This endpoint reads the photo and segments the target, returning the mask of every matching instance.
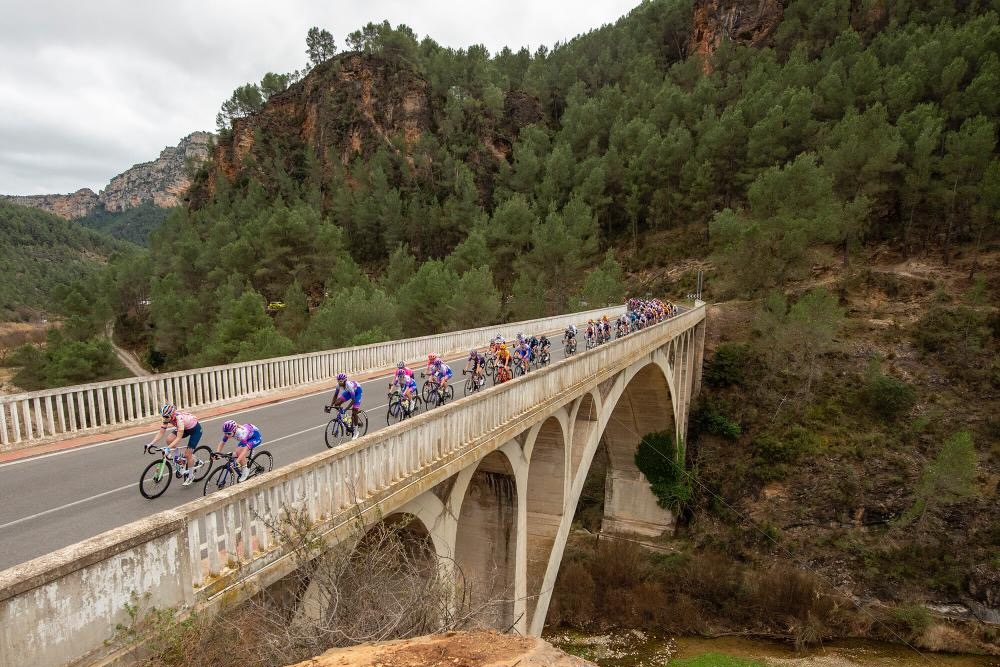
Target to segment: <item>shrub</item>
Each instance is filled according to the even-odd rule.
[[[751,448],[756,472],[761,481],[772,481],[783,479],[788,473],[789,467],[798,461],[802,454],[815,450],[818,446],[818,437],[801,426],[794,426],[786,433],[779,434],[765,433],[755,438],[751,444]]]
[[[889,616],[892,625],[906,636],[908,640],[912,641],[921,636],[931,625],[932,619],[930,612],[923,606],[916,604],[909,604],[894,608],[890,611]]]
[[[698,407],[692,418],[695,426],[699,431],[732,439],[738,438],[742,433],[742,429],[739,423],[728,416],[717,402],[710,400],[705,400]]]
[[[746,380],[752,357],[749,345],[738,343],[722,343],[716,350],[711,359],[706,362],[703,377],[706,384],[713,387],[724,387],[734,385],[743,385]]]
[[[659,505],[664,508],[680,513],[688,506],[693,496],[692,474],[686,471],[672,436],[668,431],[648,433],[641,441],[634,456],[637,467],[646,477]]]
[[[893,421],[905,414],[912,408],[916,401],[916,393],[912,387],[904,381],[883,373],[877,369],[873,369],[860,393],[860,397],[864,406],[872,416],[887,422]]]

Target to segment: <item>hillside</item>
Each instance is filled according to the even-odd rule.
[[[124,244],[44,211],[0,202],[0,271],[0,321],[18,320],[49,310],[53,293],[58,288],[96,274],[113,253],[124,248]]]

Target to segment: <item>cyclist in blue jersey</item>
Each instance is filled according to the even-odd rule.
[[[236,452],[236,463],[240,470],[239,482],[245,481],[250,470],[246,464],[246,460],[251,451],[262,443],[262,435],[259,429],[251,423],[239,425],[233,420],[227,420],[223,425],[223,438],[217,446],[214,453],[219,454],[229,438],[237,439]]]
[[[435,357],[430,366],[432,377],[437,383],[442,397],[444,396],[448,380],[452,377],[453,373],[452,369],[438,356],[434,355]]]
[[[515,356],[519,358],[524,372],[527,372],[529,368],[529,364],[533,357],[532,350],[527,340],[522,340],[515,349]]]
[[[415,379],[411,376],[404,376],[398,379],[396,384],[399,388],[402,405],[407,415],[412,414],[413,408],[413,403],[419,391]]]
[[[326,406],[325,410],[328,414],[334,407],[339,407],[341,403],[350,402],[352,413],[352,423],[349,431],[352,435],[352,439],[358,439],[359,413],[361,407],[363,395],[363,390],[360,383],[348,379],[346,373],[341,373],[337,375],[338,386],[335,389],[330,405]]]

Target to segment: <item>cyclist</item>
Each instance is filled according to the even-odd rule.
[[[246,462],[248,456],[252,450],[262,442],[262,435],[258,428],[250,423],[239,425],[233,420],[227,420],[222,426],[223,436],[214,453],[219,454],[230,437],[237,439],[236,452],[236,464],[240,471],[239,482],[245,481],[249,474],[250,470]]]
[[[400,400],[406,415],[412,414],[413,406],[413,402],[417,395],[418,391],[417,383],[413,377],[404,375],[397,380],[400,393]]]
[[[564,332],[564,344],[569,345],[572,341],[572,348],[575,349],[575,339],[578,332],[577,328],[574,324],[570,324]]]
[[[497,383],[504,382],[512,377],[511,368],[512,356],[506,344],[501,344],[497,352],[496,364],[497,366]]]
[[[482,384],[483,376],[486,363],[485,357],[477,349],[471,349],[463,373],[471,371],[474,375],[476,384]]]
[[[359,413],[361,407],[363,395],[363,390],[359,382],[348,380],[346,373],[338,373],[337,378],[338,385],[335,389],[330,405],[326,406],[325,412],[329,413],[334,407],[339,407],[341,403],[350,402],[352,413],[352,423],[348,430],[352,435],[352,439],[358,439]]]
[[[592,319],[588,321],[587,327],[585,331],[585,336],[587,343],[588,349],[590,346],[590,342],[594,339],[595,333],[595,325]]]
[[[519,358],[522,368],[525,373],[528,371],[530,361],[532,360],[532,351],[527,341],[523,340],[515,349],[515,355]]]
[[[542,334],[538,341],[538,354],[539,358],[542,358],[549,354],[551,345],[549,340],[545,334]]]
[[[161,410],[162,422],[159,430],[154,438],[146,447],[154,447],[166,434],[166,445],[169,447],[186,438],[188,439],[184,454],[187,465],[184,486],[188,486],[193,483],[195,470],[203,465],[203,461],[197,461],[192,454],[197,447],[202,436],[202,426],[193,414],[180,411],[172,404],[165,404]],[[176,429],[171,434],[166,433],[168,429]]]
[[[443,361],[439,356],[435,355],[435,359],[431,367],[431,377],[437,382],[442,400],[445,395],[448,380],[452,377],[453,373],[452,369],[446,364]]]
[[[389,384],[389,391],[391,391],[394,386],[401,387],[403,383],[405,383],[406,377],[411,379],[415,376],[413,370],[407,367],[404,361],[399,361],[397,364],[397,369],[394,373],[392,379]]]

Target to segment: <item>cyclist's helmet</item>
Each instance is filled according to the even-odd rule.
[[[500,350],[503,352],[508,352],[508,346],[505,344],[507,343],[504,343],[500,345]]]
[[[403,361],[398,361],[397,364],[397,369],[399,369],[401,370],[405,368],[405,362]]]
[[[237,425],[236,421],[232,420],[228,420],[224,422],[222,429],[225,435],[232,435],[236,432]]]
[[[346,382],[348,376],[344,373],[339,373],[336,378],[338,382]]]
[[[470,349],[469,358],[473,358],[478,356],[478,351],[474,348]]]
[[[430,353],[428,356],[428,361],[429,363],[433,363],[438,360],[439,360],[439,355],[436,353]]]
[[[165,404],[161,409],[161,417],[168,419],[173,416],[176,412],[176,407],[172,404]]]

